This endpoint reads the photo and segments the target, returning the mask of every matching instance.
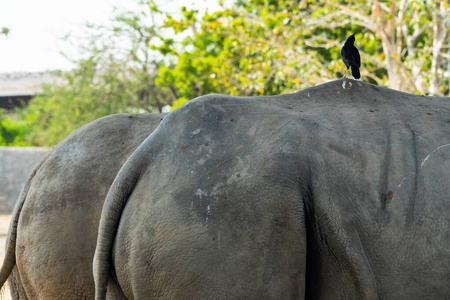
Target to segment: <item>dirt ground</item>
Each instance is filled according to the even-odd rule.
[[[0,262],[2,265],[5,254],[6,238],[6,237],[8,230],[11,217],[11,215],[0,215]],[[2,299],[7,300],[11,300],[11,298],[8,290],[6,294],[2,295]]]

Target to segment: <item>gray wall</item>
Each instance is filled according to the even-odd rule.
[[[0,214],[10,214],[14,207],[15,203],[28,176],[34,168],[49,150],[48,148],[10,147],[0,147]]]

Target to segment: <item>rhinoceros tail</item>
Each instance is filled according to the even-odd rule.
[[[98,233],[97,243],[94,257],[93,266],[95,285],[95,300],[105,300],[108,286],[108,282],[111,277],[112,269],[112,247],[116,235],[122,212],[135,186],[141,175],[141,172],[135,168],[129,162],[139,158],[139,150],[136,150],[130,157],[119,172],[116,177],[110,188],[104,203],[101,216]],[[141,165],[146,165],[143,161]]]
[[[33,170],[27,179],[22,189],[15,206],[13,211],[7,238],[6,245],[6,251],[4,260],[2,266],[0,270],[0,284],[3,293],[5,287],[5,283],[10,275],[13,269],[16,264],[16,257],[15,253],[17,232],[17,228],[21,211],[25,202],[32,180],[40,168],[47,159],[51,152],[51,150]]]

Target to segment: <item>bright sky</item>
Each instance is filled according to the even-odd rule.
[[[97,24],[105,24],[111,17],[114,6],[125,9],[136,5],[136,0],[38,0],[0,0],[0,28],[8,27],[10,31],[8,36],[0,35],[0,73],[11,72],[32,72],[59,69],[67,70],[72,66],[70,62],[58,53],[61,48],[66,49],[67,44],[61,41],[61,37],[69,33],[77,33],[86,21]],[[217,0],[177,0],[175,6],[190,4],[197,9],[202,10],[206,9],[213,10],[218,9]]]

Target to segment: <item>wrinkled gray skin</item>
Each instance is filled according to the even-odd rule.
[[[103,208],[94,263],[97,300],[103,299],[110,272],[114,273],[126,299],[441,299],[449,299],[450,293],[450,99],[415,96],[351,80],[338,80],[289,95],[244,98],[215,95],[200,97],[171,113],[132,155],[118,174],[109,192]]]
[[[9,242],[5,261],[0,272],[0,284],[3,285],[12,271],[9,281],[13,299],[57,299],[94,299],[94,281],[92,271],[92,264],[101,209],[108,190],[120,168],[129,156],[156,127],[165,115],[159,114],[152,115],[120,114],[102,118],[78,129],[54,147],[30,176],[20,196],[14,212],[9,234]],[[109,299],[121,299],[120,295],[114,297],[110,295]],[[15,244],[16,229],[17,225],[17,240]]]

